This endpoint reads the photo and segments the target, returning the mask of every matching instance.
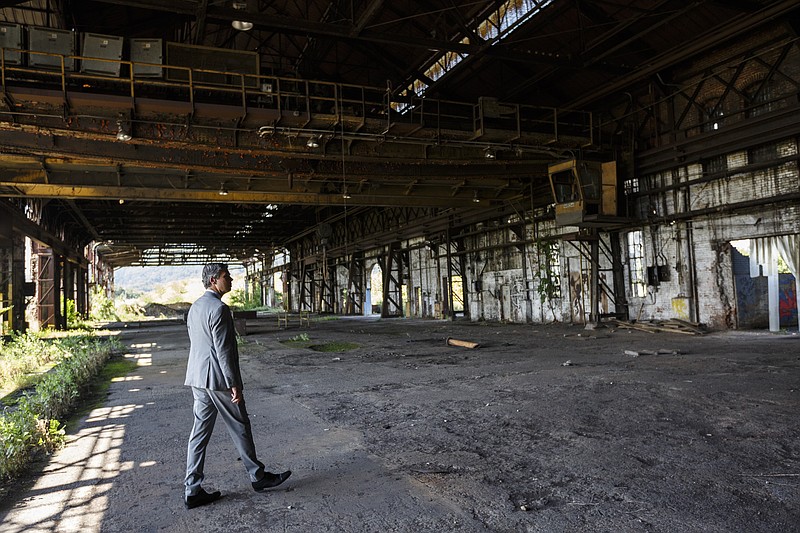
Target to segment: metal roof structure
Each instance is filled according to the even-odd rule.
[[[32,0],[2,3],[0,28],[23,28],[18,48],[11,39],[3,42],[3,98],[0,104],[0,193],[9,209],[19,210],[71,246],[101,243],[98,252],[113,266],[199,262],[215,256],[241,260],[267,247],[279,247],[348,210],[424,208],[438,216],[467,212],[472,217],[551,204],[547,164],[578,155],[601,158],[625,147],[613,137],[622,133],[625,113],[655,89],[669,93],[677,69],[730,42],[741,42],[744,55],[749,33],[769,25],[784,25],[796,36],[800,27],[800,8],[796,0],[521,0],[493,1],[278,0]],[[76,46],[70,54],[46,46],[71,36]],[[233,28],[235,21],[253,24],[248,31]],[[135,55],[158,49],[162,55]]]

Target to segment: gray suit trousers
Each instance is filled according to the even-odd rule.
[[[226,426],[252,482],[264,477],[264,465],[257,460],[250,422],[243,399],[239,404],[231,403],[230,391],[217,391],[192,387],[194,399],[193,407],[194,421],[188,445],[185,490],[185,496],[194,496],[199,492],[204,476],[204,465],[207,447],[214,428],[217,415],[221,417]]]

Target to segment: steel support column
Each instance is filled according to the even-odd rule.
[[[306,311],[315,312],[316,310],[314,305],[315,287],[315,270],[314,265],[304,265],[301,272],[300,283],[300,295],[298,305],[298,311]]]
[[[404,260],[405,252],[399,249],[399,243],[393,242],[388,245],[387,253],[381,257],[383,276],[383,301],[381,315],[384,318],[395,317],[403,317],[402,283],[405,264]]]
[[[12,319],[12,312],[13,308],[12,295],[13,288],[12,279],[12,246],[0,247],[0,334],[4,334],[13,330]]]
[[[589,284],[590,290],[590,314],[587,323],[587,329],[595,328],[599,323],[600,305],[600,281],[599,272],[600,268],[599,261],[599,237],[596,230],[592,229],[592,233],[593,237],[590,241],[590,280]]]
[[[347,295],[345,305],[344,314],[351,315],[362,315],[364,303],[364,290],[365,274],[363,252],[355,252],[350,257],[348,269]]]
[[[628,320],[628,310],[627,299],[625,293],[625,284],[624,271],[622,261],[622,248],[621,244],[622,234],[619,232],[612,232],[610,235],[612,267],[614,306],[616,317],[623,320]]]
[[[25,272],[25,237],[18,233],[14,235],[12,242],[11,293],[11,302],[13,306],[11,313],[11,326],[14,331],[23,332],[27,330],[27,325],[25,313],[26,309]]]
[[[79,314],[81,316],[85,318],[88,316],[88,269],[81,266],[77,266],[76,295],[76,310]]]
[[[75,288],[76,282],[75,269],[73,264],[65,260],[64,259],[62,272],[63,278],[63,283],[62,318],[62,323],[63,329],[67,329],[68,324],[67,321],[69,314],[70,301],[77,311],[77,304],[75,301]]]

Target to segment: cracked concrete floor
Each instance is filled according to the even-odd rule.
[[[294,476],[277,490],[254,493],[224,427],[219,424],[210,444],[205,488],[224,492],[220,502],[188,512],[181,503],[186,441],[191,424],[191,392],[182,385],[189,340],[182,323],[157,323],[127,328],[120,334],[138,368],[111,386],[106,403],[85,416],[66,446],[34,473],[11,486],[0,504],[1,532],[241,531],[350,532],[552,532],[557,531],[760,532],[799,531],[800,508],[800,337],[759,332],[728,332],[699,336],[553,325],[522,325],[410,320],[379,320],[360,317],[315,322],[310,329],[277,330],[275,319],[249,320],[246,342],[241,348],[245,390],[260,458],[273,472],[291,467]],[[306,332],[312,344],[355,341],[360,348],[332,354],[281,342]],[[447,336],[481,343],[475,350],[445,345]],[[660,349],[678,353],[632,356],[624,352]]]

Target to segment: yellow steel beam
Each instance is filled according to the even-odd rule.
[[[220,191],[141,187],[79,185],[65,185],[11,181],[0,181],[0,187],[7,187],[16,191],[18,196],[69,199],[111,199],[200,202],[223,203],[228,202],[258,204],[342,205],[442,207],[463,207],[468,200],[443,196],[415,195],[411,197],[390,192],[383,194],[351,194],[349,198],[345,198],[339,193],[229,191],[227,195],[219,195]]]

